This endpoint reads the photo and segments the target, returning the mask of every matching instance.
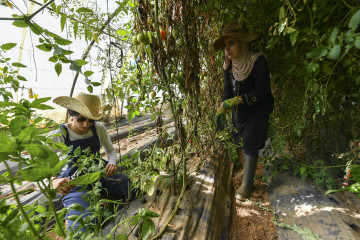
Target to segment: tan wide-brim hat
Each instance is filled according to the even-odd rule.
[[[110,105],[101,106],[101,102],[99,97],[95,95],[84,93],[80,93],[75,97],[61,96],[54,99],[53,102],[63,107],[77,112],[83,116],[90,119],[97,120],[101,119],[103,117],[104,111],[110,110],[111,109]]]
[[[239,27],[238,22],[231,22],[224,27],[223,33],[214,43],[214,47],[216,51],[225,49],[224,37],[231,37],[237,40],[237,41],[249,43],[254,41],[258,39],[261,35],[257,33],[249,33],[245,25],[240,26]]]

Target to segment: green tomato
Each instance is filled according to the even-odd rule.
[[[133,36],[132,41],[132,43],[136,46],[140,44],[138,40],[137,41],[137,36]]]
[[[178,39],[180,35],[179,36],[179,32],[177,28],[175,28],[172,30],[172,34],[175,39]]]
[[[179,46],[183,46],[184,42],[182,38],[181,38],[176,41]]]
[[[167,131],[164,131],[162,135],[163,138],[166,139],[167,139],[169,134],[168,133]]]
[[[184,78],[185,76],[184,72],[182,71],[180,71],[179,74],[179,78]]]
[[[147,34],[143,34],[141,33],[137,35],[137,41],[140,43],[142,43],[146,45],[149,44],[149,38]]]

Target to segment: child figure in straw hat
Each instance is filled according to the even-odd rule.
[[[100,148],[103,146],[108,156],[108,161],[105,168],[107,178],[100,179],[103,189],[102,194],[113,198],[126,200],[128,196],[130,182],[126,175],[120,174],[116,174],[117,166],[117,155],[104,125],[95,121],[102,118],[104,111],[110,108],[110,105],[102,106],[99,96],[84,93],[80,93],[75,98],[71,97],[63,96],[55,98],[53,102],[68,109],[72,120],[65,124],[61,125],[59,129],[55,130],[51,134],[61,133],[61,136],[54,136],[52,141],[65,143],[68,146],[72,146],[72,150],[69,155],[74,155],[74,150],[80,147],[81,150],[90,149],[90,154],[94,154],[100,157]],[[73,156],[70,162],[63,168],[58,177],[53,179],[53,188],[58,190],[63,195],[62,204],[67,207],[74,203],[81,204],[85,208],[83,212],[76,210],[70,210],[67,216],[74,215],[82,215],[83,218],[90,214],[86,209],[91,205],[81,197],[87,192],[85,190],[81,191],[79,187],[65,186],[75,175],[78,168],[75,163],[80,158]],[[79,222],[74,222],[68,219],[69,227],[75,229],[79,226]],[[85,227],[80,230],[85,232]]]
[[[258,39],[260,34],[248,32],[245,26],[238,25],[238,22],[231,22],[224,27],[223,34],[214,43],[215,51],[224,50],[225,56],[225,60],[223,65],[224,81],[224,89],[223,102],[215,117],[217,129],[223,130],[226,122],[225,115],[227,110],[232,110],[232,122],[235,129],[233,136],[234,141],[237,145],[242,139],[243,143],[242,154],[239,150],[240,159],[243,158],[243,170],[239,175],[242,179],[242,183],[240,187],[236,192],[236,198],[240,200],[248,199],[253,189],[254,177],[258,158],[259,150],[264,147],[268,128],[268,124],[269,114],[273,112],[274,100],[271,92],[270,83],[270,76],[267,59],[262,52],[255,52],[250,48],[250,43]]]

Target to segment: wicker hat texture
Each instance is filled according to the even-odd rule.
[[[54,99],[53,102],[63,107],[77,112],[83,116],[90,119],[97,120],[101,119],[103,116],[104,111],[110,110],[111,109],[110,105],[101,106],[101,102],[99,97],[95,95],[84,93],[80,93],[75,97],[61,96]]]
[[[216,51],[224,49],[225,45],[224,42],[224,38],[227,37],[232,37],[237,40],[240,41],[249,43],[254,41],[258,39],[261,35],[257,33],[249,33],[245,25],[239,26],[238,22],[234,21],[236,22],[231,22],[226,25],[223,30],[223,34],[214,42],[214,47]]]

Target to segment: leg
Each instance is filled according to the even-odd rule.
[[[253,189],[253,187],[255,172],[257,164],[258,156],[258,151],[254,152],[255,151],[251,151],[247,152],[245,149],[244,152],[244,173],[241,186],[240,187],[236,192],[236,198],[240,200],[244,200],[249,198],[251,193]],[[246,154],[249,153],[254,155],[250,155]]]
[[[72,215],[78,215],[76,216],[82,215],[81,218],[85,218],[87,216],[91,214],[87,209],[90,205],[90,204],[81,197],[86,194],[86,190],[79,192],[75,190],[72,190],[69,194],[65,195],[62,201],[64,207],[69,207],[72,203],[77,203],[83,206],[84,210],[85,211],[71,210],[66,216],[69,225],[68,228],[68,232],[71,229],[75,230],[80,224],[79,222],[75,222],[67,218]],[[86,230],[85,226],[79,230],[82,232],[86,231]]]
[[[105,178],[101,179],[102,186],[104,189],[102,193],[104,195],[113,199],[117,200],[121,199],[125,201],[126,201],[129,195],[130,187],[130,181],[128,177],[124,174],[116,174],[112,176],[105,179]]]
[[[238,178],[242,178],[244,174],[244,170],[243,155],[243,150],[242,148],[238,148],[238,155],[240,164],[242,169],[241,168],[241,172],[237,172],[234,177]]]

